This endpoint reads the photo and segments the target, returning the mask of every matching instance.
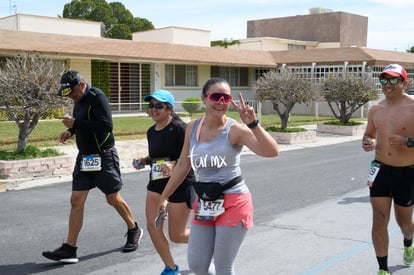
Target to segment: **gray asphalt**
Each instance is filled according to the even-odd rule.
[[[250,230],[236,262],[237,274],[339,274],[376,274],[377,266],[371,241],[370,231],[371,223],[371,211],[367,188],[360,189],[331,200],[323,201],[304,208],[281,214],[274,219],[258,224]],[[159,262],[159,256],[155,253],[142,258],[132,259],[126,263],[111,266],[88,274],[159,274],[160,270],[159,264],[144,264]],[[389,227],[390,236],[389,263],[392,274],[414,274],[414,267],[408,268],[402,265],[402,237],[392,215]],[[281,150],[292,150],[356,140],[361,137],[351,137],[327,135],[320,135],[318,141],[312,144],[290,145],[281,145]],[[8,183],[8,189],[17,190],[60,181],[68,181],[70,176],[50,179],[25,180]],[[183,274],[190,274],[186,261],[186,245],[173,246],[173,253],[176,260],[180,265]],[[123,169],[124,173],[131,172],[128,160]],[[119,142],[117,147],[122,147],[123,143]]]

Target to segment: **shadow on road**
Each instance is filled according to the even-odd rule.
[[[393,273],[399,270],[406,269],[410,268],[409,267],[404,265],[397,265],[393,266],[390,266],[389,269],[390,272]]]
[[[24,275],[41,273],[50,271],[54,271],[53,274],[58,274],[60,269],[64,268],[67,265],[74,265],[65,263],[51,261],[50,263],[40,263],[32,262],[20,264],[12,264],[0,265],[0,274],[15,274]],[[79,262],[90,260],[98,257],[115,252],[119,252],[122,248],[116,248],[108,251],[91,254],[79,257]]]
[[[355,203],[369,203],[370,201],[369,196],[364,196],[360,197],[346,197],[342,199],[342,200],[337,203],[345,205]]]

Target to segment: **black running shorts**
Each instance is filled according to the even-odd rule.
[[[410,206],[414,204],[414,165],[402,167],[396,167],[387,165],[380,163],[380,169],[370,189],[370,197],[392,197],[395,203],[401,206]],[[375,162],[379,163],[378,161]]]
[[[119,164],[119,157],[116,148],[113,147],[112,149],[105,152],[100,152],[101,160],[101,170],[94,172],[84,172],[80,171],[80,167],[82,156],[78,154],[73,174],[72,191],[82,191],[89,190],[96,187],[100,189],[101,191],[107,195],[120,191],[122,187],[122,182],[120,169]]]

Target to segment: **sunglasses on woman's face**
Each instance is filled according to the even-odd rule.
[[[149,103],[148,107],[150,108],[148,109],[152,109],[155,108],[157,110],[162,110],[165,106],[165,105],[158,103],[157,104]]]
[[[232,100],[233,99],[231,95],[223,93],[212,93],[208,94],[207,98],[215,103],[220,103],[218,102],[223,101],[224,104],[229,104]]]
[[[381,85],[387,85],[387,83],[391,84],[392,85],[397,85],[399,81],[403,81],[402,80],[401,78],[381,78],[380,81]]]

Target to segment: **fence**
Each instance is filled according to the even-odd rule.
[[[53,133],[50,126],[53,124],[57,124],[61,125],[63,131],[64,127],[60,121],[56,118],[63,115],[66,109],[64,108],[60,108],[54,111],[46,112],[42,112],[38,123],[28,137],[33,141],[37,141],[48,140],[53,138],[57,139],[56,135],[59,133]],[[0,150],[6,148],[10,147],[10,144],[17,144],[19,133],[19,127],[16,122],[14,118],[6,111],[4,106],[3,108],[0,108]],[[19,118],[21,124],[23,121],[23,114]]]

